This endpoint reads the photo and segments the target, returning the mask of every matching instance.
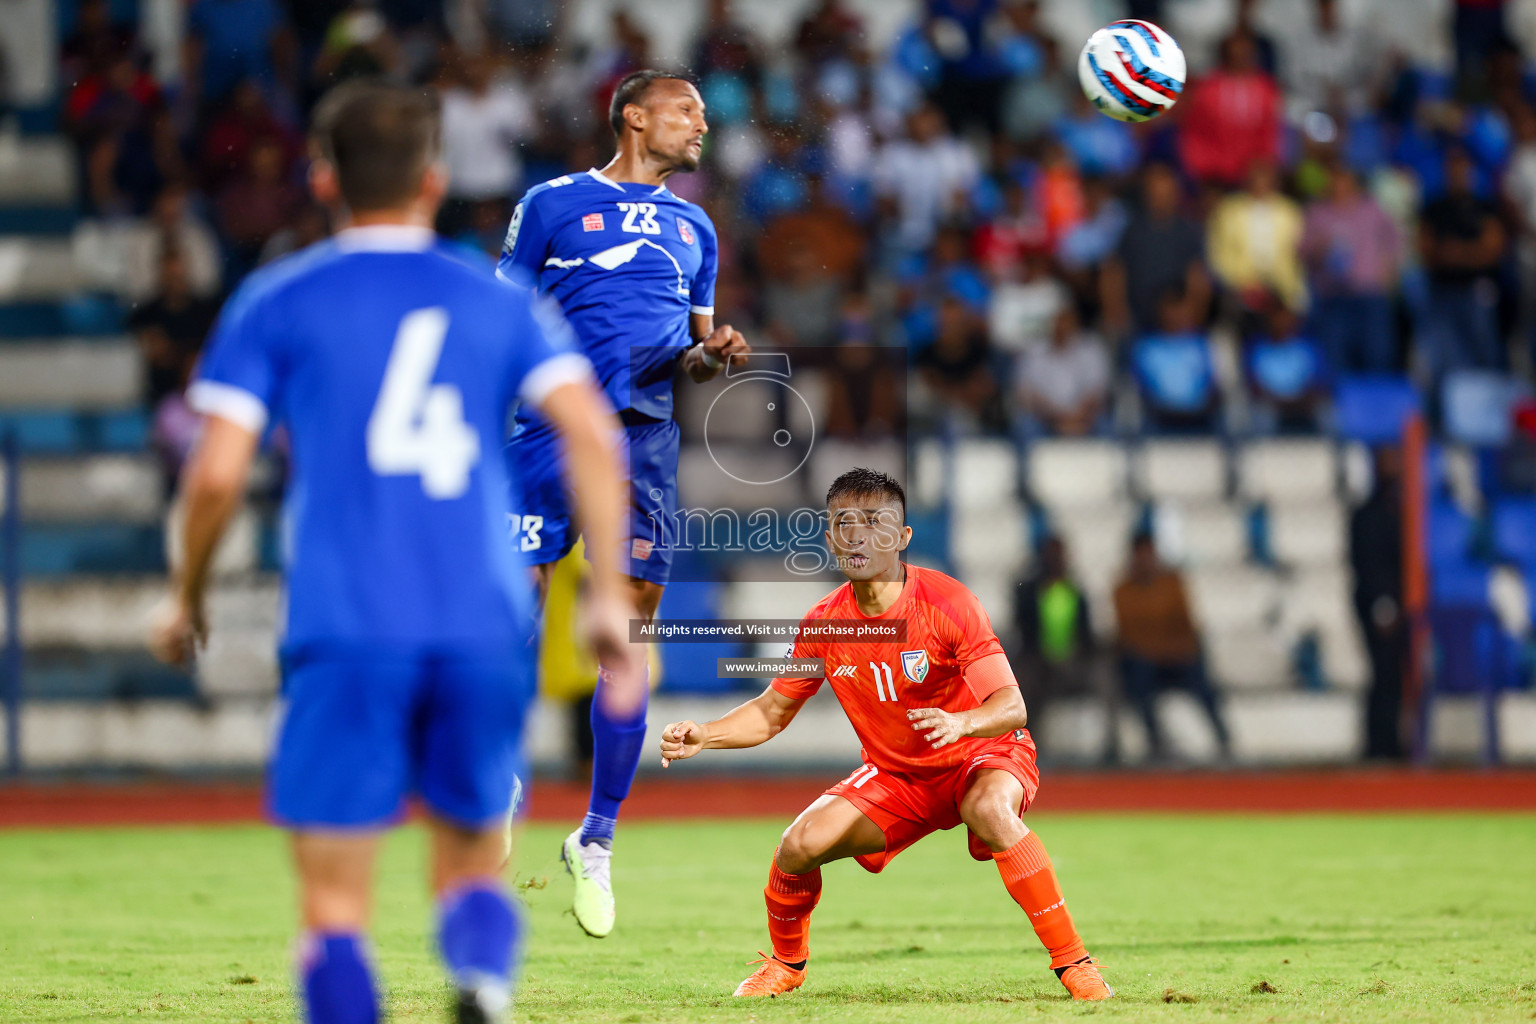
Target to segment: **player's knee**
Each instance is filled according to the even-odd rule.
[[[825,845],[816,837],[814,828],[805,823],[797,821],[788,828],[782,836],[776,860],[777,865],[781,871],[791,874],[799,874],[809,872],[819,866],[821,855],[825,853]]]
[[[961,816],[968,827],[985,843],[995,851],[1008,848],[1024,836],[1025,829],[1020,818],[1017,806],[1009,797],[1008,793],[998,787],[980,791],[972,791],[962,803]]]

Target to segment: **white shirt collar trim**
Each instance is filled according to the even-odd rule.
[[[400,224],[382,224],[347,228],[338,232],[335,237],[336,246],[346,251],[395,252],[425,251],[435,244],[437,236],[430,228]]]
[[[594,179],[618,190],[622,192],[626,191],[623,186],[609,178],[596,168],[590,168],[588,172]]]

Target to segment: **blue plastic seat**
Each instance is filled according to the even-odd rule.
[[[1512,432],[1512,407],[1525,391],[1516,378],[1490,370],[1461,370],[1448,375],[1441,388],[1444,430],[1452,440],[1476,447],[1502,447],[1509,442]]]
[[[1489,585],[1492,571],[1487,565],[1466,559],[1443,562],[1433,567],[1431,577],[1431,601],[1435,607],[1463,607],[1486,608],[1489,604]]]
[[[1408,418],[1421,410],[1422,404],[1418,391],[1407,377],[1395,375],[1372,374],[1342,377],[1335,388],[1335,414],[1336,430],[1342,438],[1372,445],[1391,444],[1399,442]]]
[[[1536,567],[1536,497],[1505,497],[1495,502],[1491,511],[1492,540],[1497,554],[1526,568]]]
[[[1440,500],[1432,503],[1429,510],[1427,525],[1428,557],[1430,565],[1436,567],[1465,561],[1468,557],[1474,533],[1475,525],[1474,520],[1451,501]]]

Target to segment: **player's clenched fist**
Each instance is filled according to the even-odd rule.
[[[935,750],[970,735],[970,724],[964,713],[951,713],[938,708],[910,709],[905,713],[914,730],[919,731]]]
[[[728,360],[735,365],[744,365],[751,349],[741,332],[729,325],[717,326],[704,340],[702,345],[705,355],[721,363]]]
[[[704,729],[695,722],[690,720],[670,724],[664,727],[661,738],[662,767],[667,767],[671,761],[683,759],[693,756],[701,750],[705,737]]]

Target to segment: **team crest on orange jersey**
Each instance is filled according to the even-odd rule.
[[[901,662],[904,675],[910,680],[916,683],[922,683],[928,674],[929,668],[928,652],[924,650],[901,651]]]

